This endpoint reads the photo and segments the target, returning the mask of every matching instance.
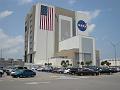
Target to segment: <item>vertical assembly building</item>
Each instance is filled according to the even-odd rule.
[[[25,22],[25,59],[25,63],[29,63],[43,65],[47,62],[55,63],[53,59],[52,61],[53,58],[57,58],[56,60],[60,60],[58,58],[63,58],[70,59],[72,62],[72,66],[77,66],[77,63],[82,61],[84,62],[88,61],[92,61],[93,66],[94,65],[96,64],[95,55],[95,39],[86,34],[87,30],[87,17],[83,14],[78,11],[74,11],[61,8],[49,5],[39,3],[35,5],[33,5],[33,6],[29,13],[26,15]]]

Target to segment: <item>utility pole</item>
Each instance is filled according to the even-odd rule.
[[[2,48],[1,50],[1,61],[2,59]]]

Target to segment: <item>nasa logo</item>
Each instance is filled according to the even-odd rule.
[[[79,30],[84,31],[87,29],[87,25],[83,20],[79,20],[77,24],[77,25],[79,29]]]

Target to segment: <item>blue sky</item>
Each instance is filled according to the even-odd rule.
[[[120,14],[120,10],[119,12],[120,4],[119,6],[120,1],[118,0],[0,0],[0,47],[2,50],[2,57],[9,58],[22,58],[24,54],[23,49],[24,51],[24,20],[25,16],[32,6],[34,4],[38,2],[46,3],[52,5],[54,5],[60,7],[77,11],[81,11],[87,13],[91,20],[89,21],[91,22],[93,26],[91,28],[90,35],[96,38],[96,47],[99,51],[100,50],[101,55],[101,59],[110,58],[114,58],[114,49],[111,43],[111,42],[115,44],[119,42],[120,42],[119,36],[120,36],[120,22],[119,24],[120,18],[119,19]],[[117,58],[119,58],[120,56],[120,43],[117,46],[116,44],[117,52]]]

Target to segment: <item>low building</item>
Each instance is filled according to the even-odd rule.
[[[100,51],[98,50],[96,50],[96,66],[100,66]]]
[[[6,67],[4,68],[15,66],[24,66],[24,61],[23,63],[22,59],[9,59],[7,60],[3,59],[5,60],[0,60],[0,67]]]
[[[106,61],[112,64],[109,66],[120,66],[120,59],[115,59],[117,60],[113,59],[105,59],[100,62],[105,61]]]

